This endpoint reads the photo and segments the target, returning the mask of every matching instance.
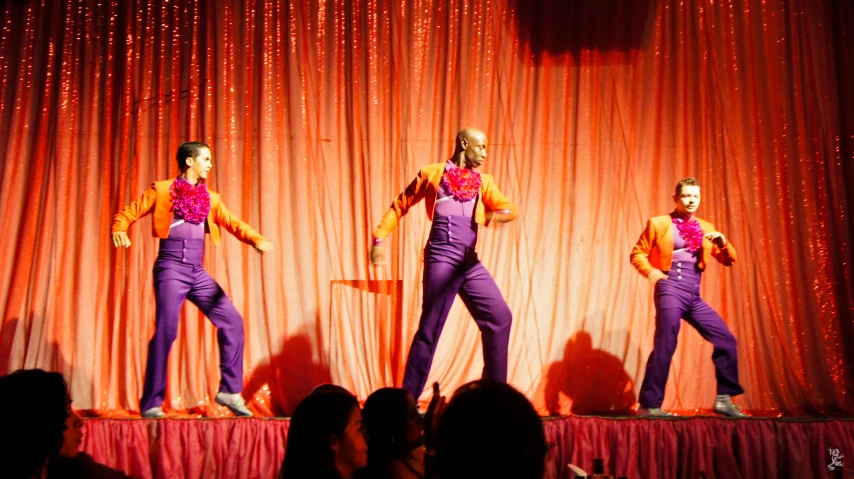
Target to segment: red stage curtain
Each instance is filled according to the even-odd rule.
[[[420,312],[422,249],[429,227],[422,205],[415,208],[387,242],[388,264],[379,270],[368,266],[369,235],[392,200],[421,166],[448,158],[457,129],[471,124],[488,132],[490,142],[484,171],[495,175],[498,186],[521,207],[517,222],[480,229],[479,252],[514,312],[509,381],[529,396],[543,414],[621,411],[634,404],[654,331],[652,288],[627,261],[647,218],[670,212],[674,183],[686,175],[701,179],[703,199],[700,216],[713,222],[740,251],[735,267],[710,266],[701,292],[738,337],[745,408],[794,415],[854,414],[854,295],[852,285],[854,150],[854,7],[851,2],[794,0],[527,1],[517,0],[247,0],[221,1],[14,0],[0,6],[0,307],[0,372],[37,367],[64,372],[77,407],[122,415],[137,410],[154,313],[151,270],[158,246],[147,217],[130,229],[131,249],[115,250],[109,239],[111,217],[155,180],[176,176],[173,154],[182,140],[210,142],[215,166],[209,182],[233,212],[272,239],[276,251],[262,257],[230,236],[216,249],[209,242],[204,263],[246,319],[246,394],[258,414],[285,414],[318,382],[336,381],[364,398],[380,386],[398,385]],[[186,306],[170,363],[166,409],[217,416],[227,413],[211,401],[219,380],[215,331],[194,307]],[[664,407],[687,412],[710,407],[716,390],[710,347],[687,325],[681,334]],[[445,392],[480,375],[482,365],[477,327],[458,301],[446,325],[429,381],[439,380]]]
[[[842,453],[854,450],[854,422],[843,420],[809,422],[778,419],[732,420],[709,417],[671,420],[615,419],[576,416],[543,421],[548,441],[556,444],[550,455],[546,478],[571,478],[567,464],[574,464],[590,472],[595,458],[604,458],[606,472],[631,478],[722,478],[796,478],[843,477],[839,469],[831,473],[826,466],[832,462],[828,449],[837,449]],[[289,420],[131,420],[99,419],[85,421],[83,450],[91,454],[96,461],[140,478],[275,478],[284,456]]]
[[[141,479],[158,478],[244,478],[262,478],[269,479],[277,477],[285,453],[287,432],[290,421],[284,420],[174,420],[169,419],[156,421],[104,419],[85,421],[83,451],[89,453],[95,461]]]
[[[837,468],[833,474],[826,467],[832,462],[828,449],[854,450],[854,422],[843,420],[813,422],[769,419],[733,420],[708,417],[670,420],[614,419],[591,417],[568,417],[544,422],[548,439],[558,444],[551,458],[552,477],[572,477],[562,469],[567,464],[575,464],[590,472],[595,458],[604,458],[606,473],[633,478],[798,478],[843,477],[842,468]],[[850,474],[850,464],[845,473]]]

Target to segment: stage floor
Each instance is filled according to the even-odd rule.
[[[661,419],[570,416],[544,419],[547,440],[557,444],[551,451],[548,478],[572,478],[567,465],[573,463],[590,472],[594,458],[604,458],[607,473],[630,478],[801,478],[854,477],[854,419],[822,419],[758,418],[738,419],[698,416]],[[96,461],[140,478],[276,478],[284,454],[289,423],[287,418],[217,419],[172,418],[154,420],[138,419],[86,419],[82,451],[89,453]],[[843,467],[827,468],[833,463],[831,450],[837,450]]]

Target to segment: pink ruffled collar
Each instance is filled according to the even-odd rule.
[[[473,200],[479,193],[482,181],[479,173],[471,169],[456,166],[451,162],[446,163],[445,173],[442,178],[442,183],[456,200],[463,202]]]
[[[170,186],[170,197],[172,204],[171,211],[179,216],[189,223],[194,224],[200,224],[205,221],[210,211],[210,195],[203,181],[194,186],[179,176]]]
[[[671,214],[672,222],[685,242],[688,249],[691,253],[698,251],[702,246],[702,242],[704,235],[702,228],[697,220],[693,218],[686,220]]]

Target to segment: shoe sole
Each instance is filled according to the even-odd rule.
[[[749,417],[751,416],[745,415],[733,415],[715,410],[712,411],[717,415],[729,418],[744,418]]]

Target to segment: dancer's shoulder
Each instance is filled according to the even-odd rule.
[[[446,162],[439,163],[435,163],[424,166],[419,170],[424,174],[433,174],[441,172],[443,173],[445,168]]]
[[[652,224],[656,227],[660,227],[669,226],[672,221],[671,217],[668,213],[667,215],[663,215],[652,217],[647,221]]]

